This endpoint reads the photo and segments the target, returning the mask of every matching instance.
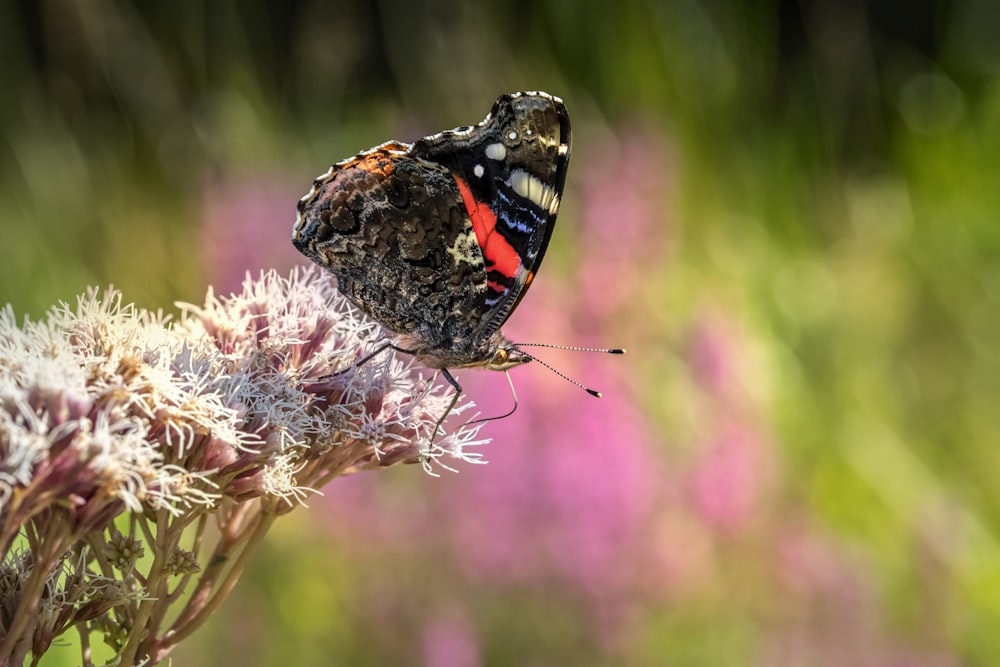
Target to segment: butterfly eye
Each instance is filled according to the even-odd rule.
[[[495,352],[493,363],[499,365],[503,364],[507,361],[508,357],[508,353],[506,349],[500,348]]]

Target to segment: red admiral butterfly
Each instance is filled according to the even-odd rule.
[[[570,152],[570,121],[562,99],[540,92],[520,92],[500,96],[483,122],[425,137],[412,144],[390,141],[333,165],[300,201],[292,240],[298,250],[336,275],[339,290],[352,302],[398,336],[394,344],[388,342],[361,362],[389,347],[411,354],[428,367],[439,369],[457,392],[442,422],[462,391],[448,368],[484,368],[503,371],[534,359],[508,340],[499,330],[527,291],[542,260],[554,226],[567,172]]]

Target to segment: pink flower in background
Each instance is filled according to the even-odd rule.
[[[738,534],[752,520],[770,462],[770,456],[765,447],[766,436],[762,434],[753,417],[756,412],[742,389],[746,381],[741,366],[744,355],[734,325],[718,314],[700,318],[693,328],[687,352],[689,371],[697,392],[693,396],[710,420],[704,427],[709,433],[697,454],[687,482],[694,512],[710,527],[724,535]]]
[[[574,282],[586,303],[585,314],[593,321],[608,323],[607,318],[633,304],[635,292],[648,283],[650,268],[665,270],[669,261],[675,230],[672,201],[676,179],[673,156],[668,144],[658,134],[633,130],[601,145],[592,153],[593,159],[583,163],[580,192],[581,208],[578,231],[580,241],[581,271]]]
[[[453,508],[448,533],[458,561],[468,573],[487,581],[521,583],[534,578],[555,579],[599,598],[624,586],[621,567],[634,554],[652,509],[661,477],[648,434],[636,410],[610,387],[605,399],[595,401],[571,385],[550,387],[543,368],[535,368],[532,373],[520,373],[517,382],[522,403],[515,416],[490,425],[497,445],[490,454],[490,466],[448,479],[449,493],[434,496],[431,517]],[[502,401],[491,400],[484,409],[487,415],[502,407]]]
[[[308,188],[308,184],[289,183],[278,177],[265,174],[241,177],[227,174],[209,178],[203,190],[201,214],[201,245],[207,280],[220,295],[238,291],[248,271],[256,275],[261,269],[277,269],[280,274],[293,266],[306,263],[290,242],[292,227],[295,219],[297,201]]]
[[[676,177],[673,153],[668,143],[658,134],[632,129],[621,133],[592,150],[591,154],[580,159],[590,158],[580,167],[582,184],[580,189],[581,207],[580,226],[583,240],[592,246],[621,255],[634,250],[653,255],[664,253],[670,230],[670,201],[673,196]]]
[[[362,534],[375,539],[407,539],[407,554],[426,549],[426,558],[453,572],[468,584],[500,591],[512,587],[565,590],[575,599],[590,600],[581,613],[590,614],[594,630],[605,629],[614,642],[615,622],[627,617],[636,590],[649,575],[639,567],[647,528],[666,477],[654,453],[648,428],[612,372],[617,358],[602,358],[577,371],[570,360],[582,354],[554,351],[545,358],[576,377],[583,373],[606,393],[604,399],[595,399],[539,365],[529,365],[512,373],[520,403],[514,415],[485,426],[494,441],[487,454],[489,466],[464,466],[459,475],[449,475],[421,486],[419,501],[389,508],[371,478],[348,479],[330,487],[326,500],[339,529],[344,527],[345,506],[351,526],[357,526]],[[464,389],[476,400],[484,416],[503,414],[512,404],[508,386],[501,375],[475,371],[458,373]],[[541,291],[522,306],[521,316],[529,320],[546,309],[539,305]]]
[[[715,315],[703,318],[692,327],[687,350],[688,364],[692,379],[700,389],[709,395],[717,397],[728,403],[730,397],[739,387],[734,381],[734,351],[732,347],[732,333],[724,318]]]
[[[424,625],[422,641],[423,649],[423,666],[428,667],[477,667],[482,664],[479,655],[479,648],[475,633],[475,628],[459,612],[446,615],[432,618]]]
[[[784,622],[762,638],[758,665],[816,665],[820,667],[855,665],[862,667],[957,667],[962,663],[954,654],[932,647],[939,643],[934,636],[944,631],[939,619],[910,645],[892,631],[878,613],[878,594],[870,570],[859,556],[841,548],[806,516],[788,520],[776,530],[773,539],[775,555],[775,593],[781,597]]]
[[[565,608],[581,621],[581,632],[610,650],[619,644],[640,611],[647,582],[659,575],[644,569],[648,530],[666,478],[650,447],[650,438],[635,409],[621,396],[595,400],[568,384],[565,390],[554,391],[531,375],[546,372],[536,367],[516,378],[522,404],[515,416],[489,425],[494,442],[488,453],[488,466],[464,466],[460,474],[429,480],[403,499],[386,493],[371,476],[356,476],[329,487],[323,503],[329,510],[330,528],[343,535],[339,548],[352,551],[360,561],[387,563],[403,572],[401,581],[427,572],[447,590],[446,598],[463,610],[468,624],[476,624],[479,609],[500,604],[509,595],[545,596],[546,604]],[[474,664],[465,652],[476,644],[451,622],[442,626],[440,619],[424,623],[422,644],[426,665]],[[372,622],[399,623],[399,607],[417,593],[375,587],[363,595],[372,605]],[[508,397],[487,400],[483,414],[500,414],[494,408],[507,408]],[[482,382],[469,375],[463,382],[472,396],[481,397]],[[455,650],[463,656],[460,663],[438,658]],[[380,595],[400,596],[396,604],[378,600]],[[432,648],[432,639],[446,643]]]
[[[738,533],[753,517],[759,481],[760,451],[754,435],[747,430],[737,427],[718,435],[717,440],[704,446],[690,475],[690,487],[694,510],[702,520],[722,534]]]

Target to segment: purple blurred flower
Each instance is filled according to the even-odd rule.
[[[675,163],[672,149],[659,134],[635,129],[623,132],[592,149],[591,156],[583,156],[581,199],[582,208],[581,233],[586,242],[596,249],[622,254],[640,249],[650,255],[659,255],[666,249],[662,246],[668,240],[670,205],[676,179]]]
[[[302,257],[291,245],[290,238],[296,203],[304,193],[302,185],[289,182],[282,176],[264,174],[238,177],[230,174],[218,174],[208,180],[203,188],[201,212],[201,237],[202,259],[208,281],[221,294],[238,291],[247,272],[255,273],[265,268],[281,271],[302,263]]]
[[[491,453],[491,465],[481,474],[461,476],[452,481],[449,497],[434,499],[441,504],[449,503],[452,495],[478,511],[456,513],[451,534],[456,556],[467,570],[487,580],[518,583],[533,577],[556,579],[600,598],[622,585],[620,564],[628,561],[652,509],[658,477],[656,461],[651,454],[649,437],[635,411],[622,396],[611,389],[604,400],[594,402],[570,385],[546,387],[550,379],[536,374],[544,370],[535,368],[535,374],[519,373],[518,386],[524,399],[516,417],[492,425],[493,436],[505,445]]]
[[[581,294],[587,317],[594,321],[610,323],[609,317],[632,304],[635,292],[649,283],[649,269],[654,266],[665,267],[672,249],[672,199],[676,177],[672,149],[658,134],[634,130],[606,142],[595,149],[596,158],[588,160],[582,155],[581,219],[578,233],[581,243],[582,268],[573,283]]]
[[[733,428],[718,435],[716,440],[704,447],[699,454],[699,459],[690,475],[690,487],[695,511],[702,520],[724,535],[738,533],[752,518],[760,473],[759,448],[752,433],[745,429]]]
[[[336,529],[345,531],[344,549],[362,549],[357,557],[369,561],[371,554],[405,554],[406,560],[449,573],[456,583],[447,596],[473,619],[485,590],[500,598],[510,591],[552,590],[555,599],[574,608],[591,639],[610,649],[620,644],[628,622],[637,615],[648,581],[668,573],[648,571],[649,526],[667,480],[650,448],[651,439],[636,409],[608,378],[606,399],[595,400],[541,368],[529,368],[515,376],[521,404],[514,416],[487,425],[498,446],[491,448],[488,467],[464,467],[459,475],[447,476],[420,489],[420,499],[400,500],[383,492],[374,479],[356,476],[330,488],[325,499]],[[483,398],[489,379],[468,372],[461,379],[469,394]],[[486,397],[483,414],[501,414],[509,407],[510,395]],[[443,636],[436,624],[424,630],[425,655],[452,648],[428,649],[429,638]]]
[[[725,318],[717,315],[711,315],[698,320],[693,327],[689,338],[687,359],[691,375],[698,388],[710,395],[728,401],[728,397],[740,386],[734,380],[738,370],[734,365],[736,352],[733,348],[732,334]]]
[[[424,627],[423,640],[423,664],[427,667],[477,667],[482,663],[479,657],[479,649],[474,627],[460,614],[454,613],[436,617],[428,621]]]
[[[707,416],[706,421],[700,428],[708,434],[702,443],[687,482],[694,511],[706,525],[723,535],[731,536],[742,531],[753,518],[756,504],[771,464],[766,435],[757,423],[754,406],[743,390],[746,353],[732,323],[720,314],[700,317],[692,328],[687,351],[687,360],[693,384],[692,400],[699,406],[699,413]]]
[[[776,548],[775,593],[782,601],[783,622],[762,639],[757,665],[798,665],[805,664],[829,667],[849,664],[861,667],[957,667],[961,662],[955,655],[939,648],[943,625],[934,623],[908,647],[902,638],[897,638],[878,613],[879,606],[875,584],[870,578],[871,569],[858,554],[846,553],[805,516],[777,528],[774,543]]]

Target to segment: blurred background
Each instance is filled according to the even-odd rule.
[[[678,0],[465,2],[224,0],[208,3],[24,1],[0,4],[0,301],[33,318],[92,285],[114,284],[139,306],[172,310],[175,300],[199,303],[208,285],[228,293],[251,271],[302,264],[289,241],[297,200],[331,163],[391,138],[406,140],[482,119],[500,92],[539,89],[564,97],[574,123],[573,157],[560,217],[541,276],[506,328],[515,341],[628,347],[625,358],[546,351],[545,360],[606,395],[599,402],[537,365],[513,371],[521,406],[512,417],[486,425],[488,464],[430,478],[414,467],[336,480],[311,506],[280,521],[230,601],[173,659],[183,665],[818,665],[933,667],[1000,664],[1000,263],[1000,6],[992,0],[919,0],[915,2]],[[464,372],[462,382],[487,415],[509,408],[509,390],[500,374]],[[77,664],[76,649],[52,649],[43,665]]]

